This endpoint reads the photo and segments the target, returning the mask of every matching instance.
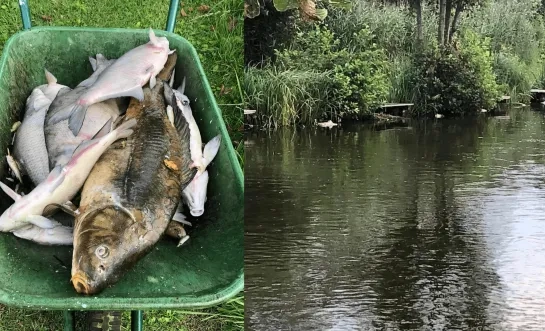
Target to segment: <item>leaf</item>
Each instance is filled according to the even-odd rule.
[[[206,12],[210,11],[210,7],[206,5],[203,4],[201,5],[196,9],[200,12],[203,13],[208,13]]]
[[[275,8],[279,11],[285,11],[291,9],[295,9],[299,7],[299,4],[297,0],[273,0],[273,4]]]
[[[237,22],[235,18],[231,17],[230,18],[228,24],[228,30],[229,32],[233,31],[236,26]]]
[[[220,93],[218,94],[222,95],[226,95],[233,90],[231,89],[233,88],[226,88],[222,83],[220,91]]]
[[[317,21],[325,19],[327,15],[327,10],[325,9],[316,9],[316,5],[314,1],[310,0],[301,0],[300,3],[300,8],[299,6],[301,17],[306,21]]]
[[[246,0],[244,4],[244,16],[250,18],[250,19],[259,16],[261,10],[260,5],[258,0]]]
[[[42,14],[41,19],[45,21],[50,22],[52,21],[52,17],[48,15],[43,15]]]
[[[168,160],[164,160],[164,163],[166,167],[174,171],[178,171],[179,170],[176,164],[172,161]]]
[[[320,20],[322,21],[326,18],[328,13],[327,9],[316,9],[316,17]]]
[[[349,0],[329,0],[329,3],[335,7],[347,10],[350,10],[352,7],[352,2]]]
[[[182,8],[180,12],[180,13],[182,17],[186,17],[187,15],[187,14],[183,8]]]

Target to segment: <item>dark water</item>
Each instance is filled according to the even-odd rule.
[[[246,327],[251,330],[545,330],[545,113],[527,110],[511,110],[509,119],[492,117],[467,120],[414,122],[409,128],[375,131],[357,126],[329,129],[284,130],[273,133],[247,133],[245,176],[246,261]]]

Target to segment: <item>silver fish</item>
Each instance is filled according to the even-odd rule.
[[[80,143],[95,136],[108,120],[116,121],[120,114],[120,100],[109,100],[94,104],[90,107],[82,127],[78,135],[74,136],[72,132],[68,127],[68,121],[71,109],[79,97],[86,91],[87,87],[93,84],[105,69],[112,65],[117,60],[109,60],[100,54],[97,54],[96,60],[89,59],[95,71],[89,78],[82,82],[73,90],[67,87],[62,89],[51,105],[47,114],[45,124],[45,139],[49,160],[49,164],[50,170],[57,165],[63,165],[67,163],[74,151]]]
[[[26,108],[23,120],[14,137],[14,143],[13,156],[24,173],[28,174],[33,183],[37,185],[47,177],[49,172],[49,166],[44,133],[44,121],[48,110],[53,100],[59,91],[67,86],[57,84],[57,79],[49,72],[45,69],[45,75],[47,80],[47,84],[36,87],[26,101]]]
[[[192,161],[192,166],[198,169],[197,173],[188,186],[183,189],[182,196],[184,203],[189,207],[191,215],[195,217],[203,216],[204,211],[204,205],[207,199],[207,188],[209,177],[206,168],[215,157],[219,149],[221,142],[221,135],[217,135],[208,142],[203,149],[200,131],[191,110],[189,98],[184,94],[185,86],[185,77],[182,84],[177,90],[172,90],[166,83],[164,93],[166,101],[172,109],[167,109],[167,114],[170,112],[181,112],[189,125],[190,133],[190,149]]]
[[[100,138],[83,142],[75,151],[70,161],[64,166],[56,166],[49,174],[46,179],[33,189],[28,195],[20,196],[0,181],[0,187],[15,201],[0,217],[0,231],[13,233],[18,237],[34,241],[43,244],[56,244],[71,245],[73,241],[73,231],[71,227],[64,226],[43,216],[44,210],[51,205],[61,205],[72,199],[82,187],[93,167],[102,154],[106,151],[111,144],[120,139],[129,137],[134,132],[131,128],[135,126],[137,121],[132,119],[123,123],[119,127]]]
[[[71,112],[69,123],[70,129],[74,135],[77,135],[82,127],[87,109],[92,104],[110,99],[121,97],[133,97],[141,101],[145,98],[142,87],[149,82],[150,88],[154,87],[156,83],[156,76],[163,68],[167,60],[169,54],[175,52],[169,50],[169,41],[164,37],[156,37],[151,27],[149,33],[150,42],[132,49],[123,55],[113,64],[102,73],[92,85],[79,96]]]

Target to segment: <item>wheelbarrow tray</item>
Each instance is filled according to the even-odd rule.
[[[163,238],[156,247],[117,283],[95,296],[77,295],[70,282],[72,247],[59,247],[43,246],[16,237],[10,233],[0,233],[0,302],[8,305],[40,309],[106,310],[113,309],[123,310],[189,308],[204,308],[228,299],[243,289],[243,175],[224,123],[195,49],[187,40],[175,34],[157,30],[155,35],[168,37],[171,49],[176,49],[178,55],[175,78],[176,88],[187,77],[186,92],[192,103],[192,108],[205,143],[219,133],[222,137],[221,147],[215,159],[208,167],[210,178],[205,214],[193,222],[189,240],[177,249],[175,241]],[[35,86],[45,83],[44,67],[53,73],[60,83],[73,88],[92,73],[88,57],[102,52],[107,58],[117,58],[130,49],[148,41],[148,30],[51,27],[40,27],[14,34],[6,43],[0,63],[0,155],[2,162],[0,178],[4,178],[7,168],[4,155],[10,140],[10,128],[15,121],[22,119],[26,100]],[[13,201],[0,191],[0,212],[4,211]]]

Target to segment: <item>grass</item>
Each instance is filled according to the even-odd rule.
[[[260,69],[249,67],[246,71],[244,84],[248,102],[255,108],[262,124],[266,127],[276,127],[280,125],[292,125],[299,122],[308,123],[321,114],[315,114],[320,111],[325,111],[324,104],[327,99],[331,72],[320,72],[296,70],[289,70],[281,71],[274,67],[267,67]]]
[[[222,112],[232,140],[243,166],[244,152],[241,129],[243,125],[242,108],[243,93],[240,81],[243,73],[243,2],[235,0],[216,0],[207,2],[198,0],[183,0],[181,6],[183,13],[178,13],[175,32],[190,41],[196,48],[211,86]],[[169,1],[154,1],[62,0],[31,0],[29,3],[33,26],[77,26],[133,28],[146,28],[165,29]],[[239,294],[235,299],[213,308],[197,312],[187,311],[145,311],[144,330],[243,330],[244,294]],[[0,331],[17,329],[21,331],[30,330],[61,330],[63,321],[61,311],[36,311],[12,308],[0,305]],[[17,1],[2,1],[0,5],[0,52],[8,38],[22,27],[21,19]],[[84,314],[77,313],[77,322],[82,325]],[[131,326],[125,322],[124,329],[129,330]],[[125,313],[127,323],[129,315]]]

